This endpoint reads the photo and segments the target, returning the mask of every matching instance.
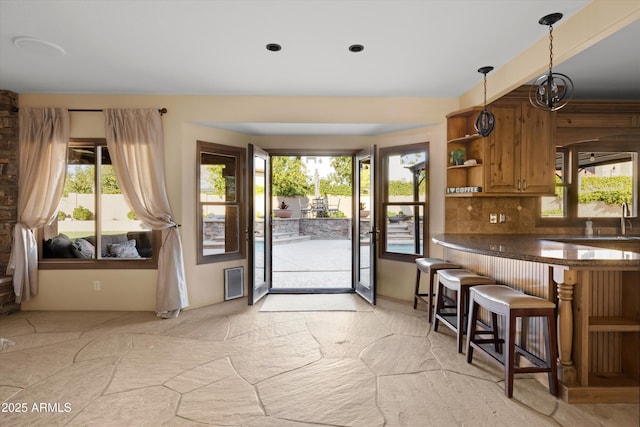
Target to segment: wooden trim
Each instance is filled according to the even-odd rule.
[[[378,175],[379,183],[380,183],[378,192],[380,196],[376,203],[376,208],[379,213],[377,217],[380,234],[378,245],[378,254],[379,258],[414,263],[417,257],[429,257],[429,209],[430,155],[430,143],[426,141],[424,142],[397,146],[383,147],[379,149],[378,157],[380,166]],[[393,202],[389,201],[388,188],[388,172],[389,168],[388,159],[390,155],[398,155],[417,152],[422,150],[426,153],[425,160],[425,201]],[[400,205],[405,204],[413,206],[422,206],[423,212],[422,235],[422,244],[423,254],[418,255],[414,254],[403,254],[384,251],[387,233],[386,209],[387,205]]]
[[[246,149],[241,147],[232,146],[197,140],[196,163],[196,226],[197,242],[196,246],[197,258],[197,264],[203,264],[221,262],[233,260],[244,259],[246,255],[246,239],[244,234],[246,229],[245,177],[246,165]],[[208,255],[203,254],[204,245],[202,209],[203,203],[200,198],[200,169],[201,155],[204,151],[214,154],[219,154],[236,158],[235,174],[236,184],[236,194],[235,201],[214,203],[223,206],[237,206],[238,224],[237,236],[238,242],[238,250],[233,252]]]

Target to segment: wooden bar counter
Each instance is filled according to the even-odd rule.
[[[444,247],[444,258],[475,272],[492,277],[498,281],[528,294],[545,298],[556,303],[558,312],[559,375],[562,399],[571,403],[594,402],[615,402],[640,403],[640,238],[566,236],[445,234],[433,237],[433,242]],[[520,344],[536,354],[543,352],[541,322],[534,319],[522,323],[519,335]]]

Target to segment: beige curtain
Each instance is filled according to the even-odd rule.
[[[128,205],[142,222],[155,230],[162,230],[162,244],[159,255],[156,310],[159,317],[170,318],[178,316],[180,310],[188,305],[182,246],[177,224],[173,220],[165,184],[164,147],[161,118],[158,110],[148,109],[133,110],[105,109],[107,145],[116,176]]]
[[[19,113],[19,157],[17,223],[14,230],[14,238],[7,270],[7,275],[13,275],[13,280],[16,302],[27,301],[38,293],[38,263],[37,246],[34,230],[49,223],[55,216],[64,189],[69,135],[69,115],[67,109],[55,108],[31,108],[21,107]]]

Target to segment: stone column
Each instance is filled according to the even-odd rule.
[[[0,314],[16,311],[20,307],[15,302],[11,277],[5,277],[11,249],[13,229],[17,221],[18,169],[18,129],[19,125],[18,114],[12,110],[18,106],[18,94],[7,90],[0,90]]]

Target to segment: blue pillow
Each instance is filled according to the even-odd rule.
[[[72,250],[75,256],[75,257],[85,259],[91,259],[95,258],[95,247],[87,239],[79,238],[75,240],[72,246]]]

